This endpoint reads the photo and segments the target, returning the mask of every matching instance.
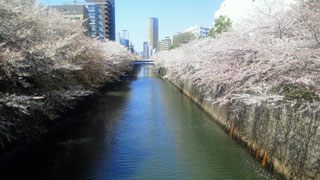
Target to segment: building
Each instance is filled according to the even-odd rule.
[[[123,39],[125,38],[121,39],[120,40],[120,44],[128,48],[129,48],[129,46],[130,44],[128,39]]]
[[[189,32],[193,33],[196,37],[201,38],[201,37],[205,37],[209,34],[210,30],[210,28],[209,27],[197,26],[193,26],[191,27],[190,27],[186,30],[183,32]]]
[[[144,52],[143,51],[141,52],[135,53],[142,58],[144,58]]]
[[[149,49],[148,42],[144,42],[143,45],[143,56],[141,56],[145,59],[148,59],[149,57]]]
[[[52,8],[56,9],[62,13],[65,17],[65,19],[70,19],[70,21],[79,21],[86,20],[84,24],[88,31],[85,33],[89,36],[93,38],[99,37],[100,39],[104,39],[104,34],[103,21],[102,12],[101,8],[94,3],[70,3],[72,4],[67,4],[59,6],[51,6],[48,8]]]
[[[165,39],[162,39],[164,40],[158,42],[158,47],[157,45],[158,49],[157,52],[168,50],[169,50],[169,49],[171,45],[171,41],[170,37],[165,37]]]
[[[95,3],[96,7],[97,5],[101,11],[102,21],[102,26],[104,34],[104,38],[114,41],[116,40],[115,18],[115,1],[113,0],[85,0],[89,3]]]
[[[89,36],[93,38],[95,38],[97,37],[101,39],[105,39],[103,38],[105,37],[104,32],[102,12],[101,8],[94,3],[88,3],[84,6],[87,8],[88,14],[88,22]]]
[[[134,46],[131,42],[129,46],[129,51],[134,54],[135,53]]]
[[[52,8],[57,10],[63,14],[65,18],[75,22],[77,21],[81,21],[87,18],[87,13],[88,15],[87,9],[82,5],[60,5],[58,6],[49,6],[49,8]]]
[[[123,39],[125,38],[121,39],[120,40],[120,44],[128,48],[129,48],[129,46],[130,44],[128,39]]]
[[[81,21],[87,19],[88,20],[85,26],[88,26],[88,31],[86,32],[90,37],[95,38],[97,37],[101,39],[107,39],[115,41],[116,37],[115,30],[115,4],[114,0],[87,0],[87,3],[75,3],[58,6],[50,6],[50,8],[54,8],[63,13],[66,19],[70,19],[72,21]]]
[[[158,40],[159,33],[158,18],[156,18],[152,17],[148,19],[148,45],[150,49],[150,52],[154,52],[157,50]],[[154,53],[150,53],[152,54]]]
[[[129,37],[129,32],[127,30],[124,30],[123,29],[122,34],[121,36],[119,32],[119,38],[120,44],[128,48],[129,49],[130,48]]]

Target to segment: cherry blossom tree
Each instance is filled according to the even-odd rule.
[[[165,77],[172,80],[177,79],[184,82],[190,81],[202,91],[212,103],[229,103],[236,99],[240,99],[248,103],[258,103],[264,101],[272,101],[285,100],[297,106],[301,112],[312,108],[316,111],[319,111],[320,84],[319,78],[320,74],[318,70],[320,66],[319,35],[319,24],[320,20],[319,1],[297,1],[289,6],[280,6],[276,3],[271,3],[265,0],[265,5],[260,8],[255,8],[255,10],[250,18],[242,21],[242,25],[233,26],[231,30],[220,35],[215,38],[208,38],[185,45],[178,49],[170,51],[157,53],[153,58],[158,68],[166,68],[168,73]]]
[[[86,29],[82,26],[83,22],[70,22],[62,17],[64,16],[55,10],[41,6],[36,0],[0,0],[0,145],[4,146],[9,142],[18,137],[21,139],[35,136],[45,129],[45,124],[52,120],[56,119],[65,109],[73,107],[78,99],[91,94],[108,82],[115,81],[122,75],[131,69],[131,60],[137,58],[121,45],[107,40],[101,41],[88,38],[84,33]]]

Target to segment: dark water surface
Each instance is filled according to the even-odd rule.
[[[274,175],[270,174],[245,150],[220,129],[209,117],[192,102],[171,85],[156,77],[152,65],[143,65],[138,74],[137,79],[128,81],[106,93],[84,113],[76,122],[66,129],[64,133],[60,133],[55,137],[28,153],[23,155],[20,159],[7,165],[5,169],[1,169],[0,180],[7,179],[36,180],[40,179],[49,180],[125,180],[130,179],[141,180],[245,180],[276,179]]]

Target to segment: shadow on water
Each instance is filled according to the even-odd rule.
[[[83,112],[80,112],[72,118],[73,123],[69,125],[69,126],[43,142],[38,146],[25,153],[21,154],[12,161],[6,164],[4,168],[0,170],[0,179],[52,179],[56,180],[71,179],[82,179],[83,175],[85,169],[90,169],[89,165],[93,162],[97,162],[101,153],[107,153],[111,150],[107,147],[112,147],[112,136],[118,123],[119,117],[128,97],[128,93],[131,90],[129,86],[131,82],[137,79],[137,75],[144,64],[135,64],[132,74],[124,78],[122,83],[118,83],[116,87],[108,87],[108,89],[94,104],[90,103],[91,107],[87,107],[87,111]],[[109,137],[110,141],[106,141],[105,137]]]
[[[264,169],[243,149],[227,135],[200,109],[177,89],[157,77],[152,65],[141,63],[134,66],[133,76],[125,79],[122,83],[106,92],[94,103],[83,112],[73,118],[77,119],[68,127],[29,152],[22,155],[18,159],[11,162],[0,172],[1,179],[48,180],[75,180],[79,179],[98,180],[107,180],[111,179],[120,180],[130,179],[145,180],[153,179],[206,180],[216,179],[243,180],[277,179]]]

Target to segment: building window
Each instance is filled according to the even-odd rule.
[[[89,10],[95,10],[95,5],[89,5]]]
[[[73,12],[74,13],[78,13],[78,9],[73,9],[72,13]]]
[[[100,19],[102,19],[104,18],[100,15],[95,16]]]
[[[89,12],[89,16],[95,16],[95,12]]]
[[[89,18],[89,23],[91,23],[95,24],[95,18]]]

